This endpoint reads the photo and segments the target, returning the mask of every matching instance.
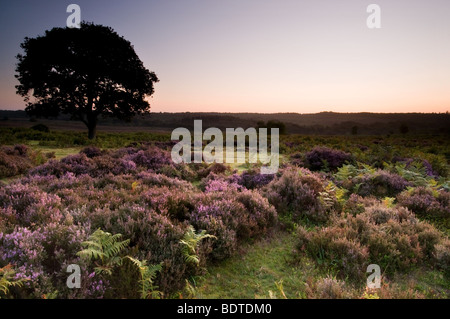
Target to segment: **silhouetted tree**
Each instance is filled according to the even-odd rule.
[[[21,84],[16,86],[17,93],[23,97],[27,103],[26,111],[30,115],[47,117],[56,116],[61,113],[71,115],[72,119],[81,120],[88,128],[90,140],[95,137],[99,115],[115,117],[124,120],[130,120],[133,116],[150,112],[150,106],[146,98],[154,93],[153,84],[159,80],[154,72],[147,70],[137,55],[131,43],[120,36],[110,27],[88,23],[82,23],[80,28],[55,28],[36,38],[25,38],[21,46],[25,53],[17,55],[18,63],[16,69],[16,77]]]

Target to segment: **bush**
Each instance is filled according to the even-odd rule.
[[[200,198],[199,202],[190,216],[190,222],[198,229],[205,229],[207,233],[216,236],[218,239],[213,241],[211,256],[213,259],[220,260],[231,256],[234,252],[239,242],[252,238],[258,238],[276,224],[277,211],[270,205],[267,200],[255,191],[246,190],[240,191],[231,188],[224,191],[220,190],[211,192]]]
[[[378,264],[387,274],[391,274],[398,270],[405,271],[413,265],[431,265],[436,255],[437,247],[443,240],[443,236],[431,225],[425,222],[418,221],[411,212],[404,208],[387,208],[380,203],[376,205],[370,206],[356,216],[350,215],[333,219],[331,226],[322,228],[315,232],[308,232],[303,227],[299,227],[298,234],[298,249],[305,252],[320,263],[336,269],[338,275],[342,278],[349,277],[359,282],[363,280],[366,267],[370,264]]]
[[[335,278],[331,276],[327,276],[318,280],[314,282],[310,280],[306,283],[306,293],[308,298],[313,299],[341,299],[350,298],[351,296],[347,289],[345,282],[341,280]]]
[[[16,145],[12,147],[6,146],[0,147],[0,178],[16,176],[17,175],[26,173],[29,169],[36,165],[34,159],[36,157],[36,153],[31,151],[27,146],[23,145]]]
[[[321,264],[337,269],[338,275],[342,278],[349,277],[353,279],[360,280],[364,277],[369,255],[368,248],[363,246],[357,241],[347,238],[344,234],[344,230],[336,227],[329,227],[323,228],[315,232],[306,232],[303,227],[299,225],[298,234],[298,250],[305,251],[313,258]]]
[[[323,182],[320,176],[316,175],[305,169],[300,169],[287,168],[283,173],[268,184],[264,190],[264,196],[268,199],[271,204],[275,206],[280,215],[291,214],[294,221],[298,221],[305,217],[314,222],[325,222],[328,218],[330,213],[323,204],[320,199],[320,193],[324,191]]]
[[[125,160],[130,160],[136,163],[136,165],[140,166],[146,169],[151,169],[155,170],[160,168],[165,165],[170,165],[172,162],[170,152],[166,151],[154,146],[150,146],[144,150],[140,150],[136,152],[124,157]]]
[[[435,246],[434,258],[435,258],[437,266],[444,271],[445,276],[449,279],[450,279],[450,242],[448,239]]]
[[[220,163],[213,163],[209,165],[205,163],[201,163],[194,166],[196,169],[198,177],[202,178],[206,177],[210,174],[212,173],[217,175],[218,174],[224,174],[231,171],[231,168],[227,165]]]
[[[183,237],[186,227],[180,223],[156,212],[150,209],[146,209],[137,205],[126,205],[114,212],[104,212],[105,219],[104,229],[109,232],[123,234],[124,237],[130,239],[130,247],[136,251],[139,259],[147,260],[149,264],[157,264],[162,263],[162,270],[156,281],[156,285],[166,294],[173,293],[184,288],[186,278],[197,273],[188,273],[189,268],[184,259],[182,252],[182,247],[179,242]],[[111,216],[108,219],[105,215]]]
[[[384,198],[385,197],[394,197],[410,185],[405,179],[398,175],[383,170],[379,170],[372,174],[369,173],[362,176],[358,176],[352,179],[351,183],[350,190],[355,193],[362,196],[372,196]]]
[[[246,170],[241,175],[235,174],[229,179],[232,181],[249,189],[257,189],[261,188],[271,182],[275,178],[275,174],[262,174],[255,170]]]
[[[352,161],[352,156],[349,154],[342,151],[329,148],[325,147],[314,147],[313,149],[305,154],[306,163],[307,167],[313,170],[334,170],[340,167],[346,163]]]
[[[48,223],[52,221],[59,221],[61,217],[60,212],[61,200],[57,195],[51,194],[41,191],[38,187],[25,185],[17,183],[0,189],[0,207],[4,207],[0,219],[14,221],[14,224],[21,226],[30,226],[35,224],[39,225]]]
[[[70,155],[64,158],[59,161],[55,160],[51,160],[44,164],[40,166],[36,167],[29,172],[30,175],[40,175],[42,176],[53,175],[57,177],[61,177],[68,172],[75,174],[77,176],[91,173],[95,171],[95,165],[92,159],[88,158],[84,153],[74,155]]]
[[[50,132],[50,129],[44,124],[40,123],[38,124],[37,124],[31,127],[31,129],[37,131],[46,133]]]
[[[423,187],[417,187],[403,192],[397,196],[398,203],[412,211],[419,216],[427,218],[441,218],[446,219],[450,218],[450,196],[448,192],[442,191],[433,191],[432,189]]]
[[[42,227],[38,227],[35,231],[28,228],[17,227],[11,234],[0,233],[0,264],[6,264],[10,263],[15,265],[16,275],[16,279],[27,279],[23,287],[14,290],[15,297],[22,298],[30,297],[41,298],[50,295],[66,297],[69,291],[66,286],[67,273],[65,271],[68,265],[74,263],[80,263],[75,254],[80,249],[82,240],[86,239],[85,231],[83,226],[66,225],[58,223],[51,223]],[[84,295],[83,298],[89,298],[89,295]]]
[[[102,151],[97,147],[93,146],[89,146],[84,148],[79,152],[84,154],[89,158],[93,158],[102,155]]]
[[[349,197],[344,206],[343,209],[344,212],[351,214],[354,216],[364,212],[367,207],[373,206],[379,204],[379,200],[378,200],[374,197],[369,196],[367,197],[362,197],[356,194],[352,193]]]
[[[240,185],[234,182],[229,182],[222,178],[218,177],[214,173],[210,173],[207,178],[202,179],[200,186],[206,193],[215,192],[224,192],[230,190],[240,190],[244,188]]]

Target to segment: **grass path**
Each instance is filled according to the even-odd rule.
[[[254,243],[244,245],[237,255],[215,266],[209,267],[208,274],[198,283],[196,298],[218,298],[222,299],[231,298],[267,298],[271,296],[279,298],[285,297],[277,287],[281,282],[286,298],[303,298],[306,276],[317,273],[312,263],[307,260],[295,265],[292,262],[292,254],[295,244],[294,235],[284,232],[277,232],[272,238],[264,239]]]

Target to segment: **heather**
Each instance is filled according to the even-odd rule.
[[[436,190],[431,188],[421,187],[412,188],[403,192],[397,196],[398,203],[414,212],[419,216],[432,219],[435,218],[446,220],[450,220],[450,193],[443,190]]]
[[[300,169],[288,167],[266,186],[263,191],[264,195],[268,198],[269,202],[275,206],[280,214],[292,216],[292,219],[297,222],[303,219],[309,220],[313,222],[323,222],[327,221],[334,208],[335,197],[325,191],[328,184],[319,174],[313,173],[307,169]],[[325,202],[325,198],[332,202]]]
[[[74,293],[65,287],[64,270],[71,263],[84,264],[76,255],[81,249],[83,241],[97,229],[113,234],[119,234],[129,242],[126,252],[150,265],[161,264],[161,269],[155,276],[155,285],[165,298],[185,288],[185,280],[201,273],[206,263],[224,259],[234,254],[240,242],[260,237],[275,226],[277,217],[276,209],[259,193],[236,184],[225,182],[219,187],[216,180],[210,179],[204,192],[195,187],[188,181],[172,175],[183,175],[183,170],[171,163],[168,151],[155,145],[132,147],[110,151],[93,148],[85,148],[78,154],[68,156],[60,160],[52,160],[29,171],[28,175],[5,186],[0,189],[0,216],[1,266],[14,265],[16,279],[28,279],[23,287],[13,289],[15,297],[41,297],[44,293],[67,299]],[[92,274],[93,269],[86,267],[90,273],[86,278],[90,284],[77,292],[76,298],[105,297],[133,297],[136,293],[130,290],[137,274],[129,268],[129,287],[123,287],[121,292],[114,293],[123,282],[117,279],[126,271],[117,266],[110,276]],[[181,241],[191,225],[197,230],[204,230],[212,237],[201,242],[196,252],[199,257],[198,267],[186,262]],[[190,168],[191,176],[203,176],[203,168]],[[168,168],[177,174],[164,175]],[[217,171],[223,174],[224,170],[212,169],[210,175]],[[126,262],[123,267],[131,268]]]
[[[385,197],[394,197],[410,185],[405,179],[398,175],[382,170],[378,170],[378,171],[353,178],[349,187],[349,190],[356,194],[363,196],[373,196],[382,198]]]
[[[356,281],[364,277],[365,271],[369,264],[378,264],[384,270],[386,275],[391,275],[397,271],[404,272],[414,266],[430,264],[437,265],[445,270],[447,266],[443,266],[442,260],[446,256],[441,256],[442,246],[447,242],[444,235],[427,222],[418,220],[413,213],[403,207],[388,207],[380,201],[368,206],[364,206],[361,212],[355,215],[349,214],[343,217],[335,217],[327,227],[323,227],[314,232],[309,232],[303,227],[298,227],[298,242],[297,246],[299,254],[306,253],[320,264],[334,267],[341,278],[348,277]]]
[[[0,293],[1,298],[194,298],[212,279],[217,284],[230,278],[230,264],[237,268],[235,281],[248,283],[246,297],[344,298],[402,298],[445,297],[448,293],[450,244],[448,239],[449,195],[448,167],[444,142],[431,144],[424,139],[356,137],[351,140],[344,137],[304,137],[288,135],[281,137],[281,161],[277,174],[262,175],[257,166],[220,164],[173,164],[170,155],[172,143],[163,138],[158,141],[130,142],[135,136],[117,134],[117,144],[112,143],[105,133],[90,145],[84,142],[71,154],[55,158],[38,148],[53,141],[41,141],[43,145],[33,146],[20,144],[20,138],[15,146],[1,146],[10,164],[4,169],[11,178],[0,184],[0,275],[8,282],[6,294]],[[382,287],[376,291],[364,291],[368,264],[379,264],[383,273]],[[81,265],[82,286],[76,289],[67,288],[67,267],[72,264]],[[419,289],[420,283],[406,285],[402,276],[413,278],[417,277],[435,276],[439,288]],[[260,252],[248,264],[244,263],[247,254],[273,242],[279,245],[276,249]],[[223,298],[229,294],[212,284],[213,295]],[[109,248],[111,253],[101,259],[94,248]],[[57,132],[35,131],[40,136],[59,136]],[[74,146],[76,134],[67,134],[68,145]],[[233,297],[240,297],[241,290],[234,289]]]
[[[311,170],[334,170],[340,167],[344,164],[348,162],[353,161],[351,155],[342,151],[325,147],[314,147],[313,149],[305,154],[305,158],[306,164]]]
[[[12,146],[0,146],[0,178],[9,177],[25,173],[31,168],[37,165],[44,163],[47,159],[52,157],[54,155],[50,153],[44,153],[38,151],[34,151],[25,145],[21,144],[19,144]]]

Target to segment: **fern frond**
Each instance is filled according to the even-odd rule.
[[[126,256],[126,258],[128,258],[140,271],[144,266],[145,268],[146,262],[147,261],[141,261],[130,256]]]
[[[130,240],[126,240],[119,242],[116,240],[121,237],[116,237],[116,238],[110,241],[110,240],[107,241],[104,247],[104,252],[105,254],[108,258],[114,256],[118,254],[129,245]]]
[[[183,246],[182,251],[185,257],[185,262],[194,264],[198,265],[200,262],[199,258],[197,254],[197,249],[200,241],[206,238],[212,238],[216,239],[217,237],[206,233],[204,229],[200,233],[196,234],[194,228],[191,224],[187,230],[183,238],[180,242]]]
[[[87,248],[77,253],[77,255],[88,260],[102,259],[107,256],[101,251],[95,248]]]
[[[112,271],[111,267],[107,266],[98,266],[94,268],[95,273],[99,275],[103,274],[112,275]]]
[[[81,243],[82,246],[89,247],[94,247],[100,250],[102,249],[102,246],[100,242],[92,240],[87,240],[89,241],[85,241]]]
[[[14,278],[15,272],[11,264],[9,264],[4,267],[0,269],[0,291],[5,296],[9,294],[9,288],[12,287],[22,287],[24,283],[25,282],[29,280],[28,278],[16,279]],[[1,298],[1,293],[0,295],[0,300]]]
[[[140,278],[139,282],[141,286],[140,289],[141,299],[153,298],[157,298],[162,294],[155,289],[159,288],[153,284],[157,273],[161,271],[162,267],[162,263],[153,265],[147,265],[147,262],[145,260],[141,261],[130,256],[126,256],[138,269],[140,274]]]
[[[105,232],[98,228],[88,239],[88,240],[82,243],[84,249],[77,253],[77,255],[89,261],[98,260],[99,258],[101,262],[94,269],[96,273],[100,274],[105,273],[111,276],[112,270],[115,266],[121,266],[123,258],[119,256],[120,252],[128,246],[130,241],[128,240],[120,241],[122,234],[116,234],[112,235],[111,233]]]

